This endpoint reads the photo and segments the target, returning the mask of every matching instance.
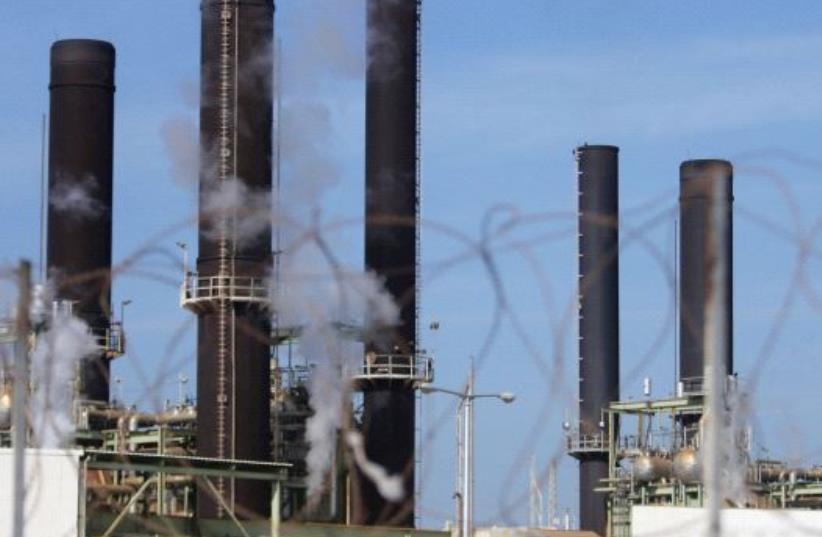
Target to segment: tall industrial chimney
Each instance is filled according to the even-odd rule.
[[[420,0],[367,0],[366,140],[366,200],[365,261],[367,268],[383,278],[387,289],[400,308],[400,324],[366,343],[368,352],[378,355],[394,355],[410,361],[416,354],[417,330],[417,248],[418,182],[417,171],[418,113],[418,27],[420,15]],[[355,490],[353,522],[357,524],[405,526],[414,526],[414,453],[415,423],[414,388],[410,381],[394,380],[374,380],[364,387],[363,429],[367,457],[391,474],[403,474],[405,496],[401,502],[391,502],[383,498],[369,479],[360,474]]]
[[[733,193],[732,184],[733,170],[730,161],[708,159],[684,161],[680,166],[680,359],[679,373],[680,380],[687,384],[692,381],[698,384],[703,375],[705,360],[704,336],[706,328],[705,310],[708,303],[708,282],[712,267],[708,266],[714,256],[710,255],[709,248],[715,248],[716,255],[723,258],[723,271],[719,276],[719,287],[724,293],[721,298],[722,310],[718,316],[724,335],[725,348],[720,350],[720,359],[725,365],[725,374],[733,373],[732,336],[733,297],[732,286],[732,215]],[[727,219],[723,225],[714,226],[716,215]],[[714,211],[718,204],[722,206],[722,211]]]
[[[607,513],[606,495],[593,491],[608,474],[608,448],[603,413],[603,409],[619,398],[619,328],[618,147],[603,145],[584,145],[576,149],[578,169],[579,219],[579,424],[578,439],[583,440],[571,454],[579,459],[580,499],[580,528],[606,535]]]
[[[269,387],[270,327],[264,282],[271,265],[271,226],[252,236],[242,236],[244,218],[261,216],[247,214],[247,208],[232,206],[229,200],[244,189],[270,202],[271,189],[273,1],[269,0],[203,0],[201,6],[202,28],[200,135],[201,153],[198,275],[187,279],[184,304],[198,314],[197,364],[198,432],[198,454],[207,457],[270,461]],[[218,491],[239,517],[248,519],[268,515],[270,508],[270,488],[267,483],[220,478],[213,481]],[[207,490],[198,491],[198,517],[205,518],[228,516]]]
[[[50,98],[48,223],[47,258],[48,273],[55,285],[55,300],[72,302],[74,314],[88,323],[96,336],[104,336],[110,325],[110,299],[112,240],[112,181],[115,49],[109,42],[81,39],[55,41],[51,49]],[[80,366],[79,399],[84,400],[109,402],[109,358],[102,349],[98,354],[84,358]]]

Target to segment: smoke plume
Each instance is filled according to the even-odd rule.
[[[404,495],[403,479],[401,475],[388,475],[385,469],[379,465],[367,459],[364,447],[364,439],[360,433],[353,431],[349,431],[346,436],[346,442],[351,449],[358,467],[375,485],[380,494],[386,499],[390,501],[397,502],[401,501]]]
[[[172,177],[178,184],[187,188],[195,188],[198,180],[200,155],[198,129],[196,123],[190,119],[182,117],[166,120],[161,126],[160,135],[170,162],[170,169]]]
[[[334,257],[324,239],[320,218],[323,196],[343,179],[342,169],[334,155],[335,129],[334,120],[340,111],[340,85],[361,80],[366,69],[363,45],[365,0],[306,0],[293,8],[292,17],[286,24],[292,31],[290,38],[279,51],[282,79],[278,87],[281,105],[277,126],[281,157],[279,165],[288,200],[275,221],[286,240],[276,286],[274,325],[301,328],[298,353],[314,366],[309,388],[312,415],[307,424],[308,457],[308,495],[313,498],[322,491],[335,456],[340,431],[348,428],[350,412],[350,378],[363,361],[363,344],[341,335],[340,325],[349,325],[366,332],[397,323],[399,311],[377,276],[357,268],[343,267]],[[401,483],[398,487],[380,466],[367,461],[361,447],[358,457],[355,440],[346,439],[357,463],[390,500],[403,495]],[[361,182],[362,176],[351,179]]]
[[[307,422],[306,440],[310,443],[307,457],[309,497],[321,492],[335,456],[339,430],[348,427],[346,405],[350,405],[350,378],[362,362],[363,350],[361,344],[341,335],[340,325],[351,325],[365,328],[395,324],[399,314],[397,308],[375,275],[358,271],[344,271],[330,265],[318,252],[305,248],[292,252],[280,274],[279,294],[274,299],[278,315],[274,322],[284,326],[302,328],[298,352],[310,363],[315,364],[310,383],[310,405],[314,412]],[[316,268],[324,266],[329,267],[323,271]]]
[[[204,234],[214,241],[219,238],[222,224],[226,226],[227,236],[239,247],[258,239],[263,232],[271,225],[270,203],[268,193],[251,190],[243,181],[237,178],[231,178],[221,182],[212,190],[204,194],[202,201],[202,208],[210,224],[204,227]]]
[[[61,179],[51,188],[49,196],[49,203],[57,211],[70,213],[79,217],[90,217],[98,215],[103,210],[103,206],[92,196],[98,188],[98,184],[95,178],[91,176],[86,176],[80,179],[72,181]]]
[[[32,427],[35,445],[44,448],[64,448],[70,443],[74,429],[73,411],[74,381],[78,363],[97,349],[96,343],[87,324],[70,313],[58,311],[52,316],[50,325],[46,331],[38,335],[31,360],[32,390],[30,405]]]

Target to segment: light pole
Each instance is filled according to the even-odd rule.
[[[184,281],[188,274],[188,255],[187,244],[182,241],[176,241],[176,245],[181,249],[183,258],[183,265]]]
[[[178,404],[181,408],[185,405],[186,401],[185,388],[188,381],[188,377],[183,373],[179,373],[178,378]]]
[[[473,537],[473,433],[473,403],[474,399],[487,398],[498,399],[507,404],[514,402],[516,396],[510,392],[504,392],[493,394],[474,394],[474,372],[472,364],[464,393],[437,387],[427,384],[420,385],[420,391],[425,394],[436,393],[444,393],[460,398],[461,411],[458,415],[461,425],[462,436],[464,440],[461,444],[460,456],[462,479],[459,497],[461,501],[461,537]]]
[[[125,307],[129,305],[133,302],[130,298],[125,300],[120,301],[120,320],[121,326],[125,327],[124,326],[124,319]]]

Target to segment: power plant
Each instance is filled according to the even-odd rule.
[[[154,412],[124,406],[112,396],[111,362],[126,351],[123,321],[112,308],[113,181],[115,93],[115,45],[92,39],[58,40],[50,49],[46,280],[34,282],[21,277],[21,307],[0,324],[0,345],[15,345],[16,368],[0,372],[0,475],[14,475],[15,486],[36,467],[56,481],[25,515],[23,506],[1,501],[3,513],[14,511],[14,537],[41,535],[132,537],[156,535],[212,536],[417,535],[475,537],[472,526],[458,532],[417,529],[418,396],[434,379],[434,361],[420,345],[420,114],[421,0],[366,0],[364,205],[364,266],[397,308],[397,320],[366,319],[363,326],[333,325],[337,338],[359,348],[353,371],[340,370],[346,398],[319,493],[309,493],[311,392],[317,364],[293,362],[292,353],[305,336],[308,327],[282,322],[280,257],[289,255],[271,244],[282,221],[270,216],[279,193],[272,179],[276,168],[273,89],[276,85],[275,0],[202,0],[200,9],[199,168],[196,263],[189,267],[187,245],[178,304],[196,317],[196,403],[184,397]],[[678,245],[678,360],[674,395],[655,399],[648,378],[644,398],[623,400],[620,388],[620,258],[619,147],[583,144],[575,149],[577,197],[578,416],[563,424],[565,452],[578,462],[579,532],[524,534],[623,537],[651,535],[668,516],[680,521],[713,501],[758,516],[769,510],[800,518],[822,509],[822,469],[753,457],[750,430],[736,411],[745,403],[745,385],[733,367],[733,164],[722,159],[687,160],[679,168]],[[57,356],[70,346],[77,359],[61,389],[71,394],[45,405],[46,411],[66,414],[71,436],[59,445],[47,445],[47,434],[32,425],[20,427],[29,404],[34,417],[47,383],[38,377],[39,359],[52,368],[64,367]],[[708,471],[708,440],[721,445],[720,464],[742,476],[738,494],[717,499]],[[54,334],[74,318],[89,329],[59,338]],[[467,490],[472,488],[470,461],[462,471]],[[473,376],[461,399],[474,397]]]

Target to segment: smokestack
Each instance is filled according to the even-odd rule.
[[[366,140],[366,200],[365,261],[367,268],[384,279],[386,288],[400,308],[400,324],[366,344],[371,353],[402,355],[411,360],[416,352],[417,332],[417,232],[418,198],[417,158],[418,124],[418,29],[421,3],[417,0],[367,0]],[[410,382],[375,380],[364,387],[363,429],[367,457],[391,474],[403,474],[406,495],[401,503],[392,503],[383,498],[368,477],[359,474],[355,492],[353,522],[357,524],[412,527],[414,523],[414,450],[415,424],[414,387]]]
[[[579,221],[579,438],[600,439],[608,435],[603,426],[603,409],[619,398],[619,328],[618,147],[603,145],[584,145],[575,150],[578,166]],[[606,535],[607,513],[606,495],[592,490],[600,485],[600,479],[608,477],[608,443],[603,443],[596,448],[571,452],[580,460],[580,528]]]
[[[48,273],[55,283],[55,300],[73,302],[73,312],[88,324],[96,335],[103,336],[110,325],[110,297],[112,242],[112,181],[115,49],[109,42],[81,39],[55,41],[51,49],[49,153],[49,189],[47,259]],[[98,354],[84,358],[80,366],[79,399],[108,402],[110,365],[105,350]]]
[[[724,259],[719,288],[723,290],[720,330],[724,331],[725,348],[721,349],[720,359],[725,365],[725,375],[733,373],[732,338],[732,317],[733,313],[732,290],[732,211],[733,195],[732,184],[733,170],[730,161],[707,159],[685,161],[680,166],[680,361],[679,373],[680,380],[702,379],[705,361],[704,335],[706,327],[705,309],[708,303],[709,259],[709,248],[715,248],[716,254]],[[720,226],[721,233],[715,229],[713,219],[717,203],[725,209],[719,212],[728,221]]]
[[[198,314],[197,362],[198,426],[198,454],[207,457],[270,461],[270,344],[270,331],[264,285],[271,263],[271,225],[253,237],[241,236],[244,207],[233,207],[219,214],[206,210],[222,204],[213,201],[228,186],[236,183],[270,202],[271,187],[273,2],[269,0],[203,0],[201,7],[202,26],[200,136],[201,149],[198,277],[187,278],[186,306]],[[248,519],[268,516],[270,509],[270,485],[264,482],[221,478],[213,480],[217,490],[240,518]],[[198,491],[198,517],[219,519],[228,515],[207,490]]]

